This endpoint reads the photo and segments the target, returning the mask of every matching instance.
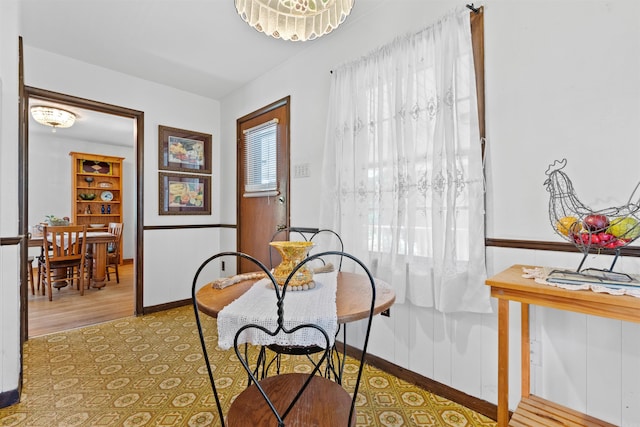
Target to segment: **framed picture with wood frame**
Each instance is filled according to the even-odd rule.
[[[169,173],[159,172],[159,215],[207,215],[211,214],[211,177],[207,175],[198,175],[175,173]]]
[[[159,144],[158,148],[159,154],[159,170],[166,170],[199,173],[206,173],[210,174],[212,170],[211,162],[212,152],[212,136],[208,134],[180,129],[159,125]]]

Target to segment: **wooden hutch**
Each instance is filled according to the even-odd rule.
[[[86,224],[88,231],[106,231],[110,222],[123,222],[122,177],[123,170],[122,165],[124,158],[104,155],[75,152],[70,152],[71,160],[71,205],[72,223],[82,225]]]

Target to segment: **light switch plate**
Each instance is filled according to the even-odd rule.
[[[310,167],[309,163],[304,163],[302,164],[298,164],[294,165],[294,178],[302,178],[309,177],[310,175]]]

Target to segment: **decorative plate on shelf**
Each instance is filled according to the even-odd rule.
[[[112,187],[112,183],[110,182],[106,182],[106,181],[104,182],[99,182],[98,185],[101,188],[108,188]]]
[[[101,200],[106,201],[112,201],[113,199],[113,193],[112,193],[109,191],[103,191],[101,194]]]
[[[104,161],[98,161],[83,159],[81,162],[81,168],[83,173],[90,173],[112,175],[112,163]]]

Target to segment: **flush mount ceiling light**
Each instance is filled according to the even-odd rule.
[[[235,5],[238,13],[249,25],[257,30],[275,38],[280,38],[284,40],[301,41],[312,40],[330,32],[339,26],[350,13],[353,6],[354,0],[235,0]]]
[[[74,123],[77,116],[73,113],[56,107],[42,106],[34,106],[30,108],[32,116],[38,123],[53,127],[52,132],[56,132],[56,128],[70,128]]]

